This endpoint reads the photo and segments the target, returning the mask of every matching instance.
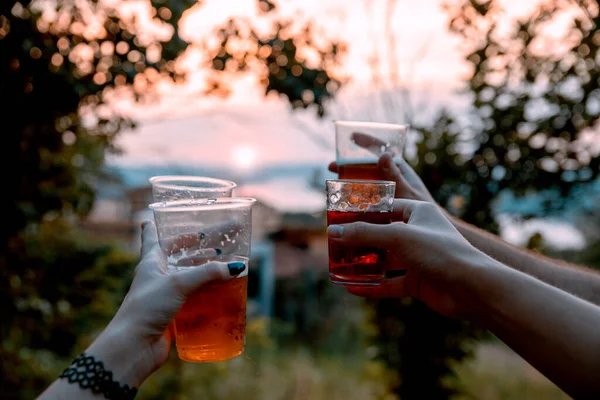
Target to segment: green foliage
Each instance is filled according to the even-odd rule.
[[[2,377],[2,390],[4,398],[30,398],[42,391],[73,356],[73,345],[83,345],[105,325],[114,313],[123,297],[136,260],[130,255],[117,250],[113,245],[93,242],[68,224],[59,220],[54,222],[47,222],[20,234],[11,241],[7,261],[15,269],[7,271],[6,279],[10,289],[1,291],[3,311],[0,373]]]
[[[526,18],[511,22],[507,29],[500,5],[495,1],[466,0],[448,9],[451,17],[450,30],[460,36],[468,53],[465,59],[472,69],[465,90],[472,101],[467,120],[444,116],[438,120],[436,130],[452,135],[453,140],[436,144],[421,154],[420,162],[426,179],[435,180],[433,169],[449,166],[459,194],[464,193],[462,205],[456,211],[472,222],[489,227],[493,220],[490,206],[500,192],[507,190],[519,196],[548,189],[558,193],[543,203],[539,215],[562,212],[570,194],[580,187],[595,180],[600,172],[600,159],[590,145],[593,137],[585,139],[597,126],[600,115],[600,94],[597,58],[600,45],[599,17],[591,2],[544,1]],[[423,140],[441,135],[428,129],[422,129]]]
[[[571,398],[501,342],[488,341],[477,344],[474,357],[466,362],[456,366],[456,376],[462,393],[456,396],[454,400],[497,400],[501,399],[508,400],[566,400]]]
[[[257,69],[266,94],[273,92],[281,94],[288,100],[293,108],[307,108],[316,104],[318,116],[323,116],[325,112],[324,102],[333,96],[343,83],[327,70],[338,67],[339,59],[345,52],[345,45],[332,41],[319,45],[318,37],[321,32],[315,32],[310,24],[300,25],[294,21],[277,21],[272,28],[276,36],[264,36],[253,29],[250,22],[242,19],[231,20],[216,33],[220,44],[213,52],[212,67],[219,72],[214,78],[214,91],[227,92],[227,78],[232,72],[241,73],[253,67]],[[272,2],[259,2],[264,13],[267,14],[276,9]],[[239,45],[242,41],[252,43],[251,51]]]
[[[385,299],[374,302],[375,312],[375,320],[379,333],[376,344],[379,348],[379,358],[396,375],[389,389],[401,399],[446,399],[459,392],[454,375],[453,366],[470,355],[470,345],[476,331],[473,327],[461,321],[448,319],[437,314],[418,301],[407,299],[401,300]]]

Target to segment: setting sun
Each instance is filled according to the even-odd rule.
[[[255,149],[246,146],[242,146],[233,149],[233,154],[232,152],[233,159],[233,163],[237,168],[242,169],[247,169],[252,167],[255,163],[257,156]]]

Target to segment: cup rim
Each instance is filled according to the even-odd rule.
[[[161,176],[154,176],[148,179],[149,183],[154,187],[158,187],[173,190],[184,190],[194,192],[214,192],[224,190],[234,190],[237,186],[236,182],[216,178],[190,175],[163,175]],[[169,181],[200,182],[216,184],[218,186],[212,187],[198,187],[194,186],[180,185],[169,183]]]
[[[378,128],[395,129],[401,129],[408,130],[411,126],[408,124],[399,124],[380,122],[361,121],[349,120],[333,120],[335,126],[343,126],[368,127]]]
[[[216,198],[190,199],[157,202],[150,204],[148,207],[155,212],[170,212],[193,211],[202,211],[220,209],[224,209],[228,210],[233,209],[251,206],[256,203],[257,200],[253,198],[231,197],[220,197]]]
[[[370,180],[350,179],[326,179],[326,184],[330,182],[338,183],[361,184],[367,184],[387,186],[390,185],[396,185],[396,181],[378,180]]]

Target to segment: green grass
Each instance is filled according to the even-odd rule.
[[[199,364],[181,363],[169,372],[171,376],[180,376],[176,387],[169,388],[169,384],[165,382],[157,386],[155,382],[148,382],[142,388],[139,399],[159,398],[185,400],[197,399],[210,400],[234,399],[255,400],[379,400],[396,400],[386,394],[385,369],[377,362],[358,362],[354,359],[345,359],[341,357],[329,358],[317,357],[304,350],[298,350],[267,354],[259,359],[254,359],[244,356],[225,362],[214,364]],[[165,378],[163,369],[157,373],[156,379]]]
[[[372,360],[372,353],[358,343],[346,351],[326,355],[316,350],[309,350],[306,346],[289,344],[283,348],[270,339],[263,320],[250,321],[247,327],[247,336],[248,342],[245,353],[236,359],[212,364],[199,364],[180,362],[175,354],[171,354],[171,359],[152,377],[143,385],[137,398],[146,400],[161,399],[190,400],[194,399],[211,400],[235,399],[258,400],[398,400],[393,396],[388,396],[387,391],[390,376],[382,363]]]
[[[455,369],[459,383],[463,389],[464,395],[457,396],[455,400],[561,400],[570,398],[556,386],[510,349],[500,342],[493,341],[491,342],[483,342],[477,346],[474,357],[466,362],[458,365]]]

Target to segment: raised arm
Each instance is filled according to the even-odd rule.
[[[395,200],[393,217],[396,222],[389,225],[377,225],[357,223],[340,226],[331,225],[328,229],[329,238],[340,245],[357,246],[373,246],[388,250],[389,268],[406,268],[405,276],[388,280],[379,287],[359,288],[347,288],[352,294],[368,297],[414,297],[424,302],[433,309],[447,316],[468,318],[477,321],[489,329],[542,373],[576,399],[600,398],[600,307],[594,305],[502,264],[476,249],[461,235],[436,206],[430,203],[405,200]]]
[[[444,211],[444,213],[461,234],[474,246],[481,251],[504,264],[512,268],[525,273],[551,285],[600,306],[600,273],[585,267],[575,265],[541,255],[512,245],[498,237],[452,216]],[[379,161],[379,168],[383,179],[391,180],[396,182],[396,197],[436,203],[422,181],[412,168],[403,160],[397,166],[390,154],[383,154]],[[336,164],[330,164],[330,170],[337,171]]]
[[[465,238],[475,247],[497,260],[517,270],[527,274],[555,287],[600,306],[600,274],[594,270],[547,257],[529,250],[517,247],[508,243],[497,236],[469,224],[457,218],[448,216],[452,223]]]
[[[131,287],[120,308],[113,319],[104,331],[84,353],[50,386],[39,396],[37,400],[98,399],[108,398],[133,399],[140,385],[157,369],[164,363],[169,352],[172,338],[171,331],[168,327],[185,300],[193,291],[210,282],[228,280],[240,274],[245,268],[243,263],[234,262],[230,263],[210,262],[201,267],[175,273],[167,274],[166,259],[158,244],[156,228],[151,221],[143,224],[141,260],[136,269]],[[173,253],[182,247],[195,244],[193,238],[186,235],[172,239]]]

